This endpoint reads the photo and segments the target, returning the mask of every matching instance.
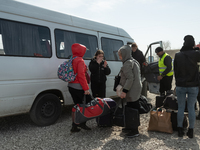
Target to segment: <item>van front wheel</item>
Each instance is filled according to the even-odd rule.
[[[61,113],[61,104],[60,100],[56,95],[48,93],[49,94],[44,94],[38,97],[33,104],[33,105],[30,112],[30,117],[31,119],[36,125],[41,126],[47,126],[52,124],[56,122],[58,119]]]

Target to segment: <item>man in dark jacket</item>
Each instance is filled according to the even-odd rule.
[[[157,78],[160,82],[160,87],[159,92],[160,90],[160,95],[165,95],[165,91],[166,93],[170,91],[172,86],[173,72],[173,67],[172,60],[171,56],[170,56],[166,53],[165,53],[161,47],[157,47],[155,50],[155,51],[160,58],[158,64],[159,70],[159,74],[160,74]]]
[[[188,138],[193,138],[193,130],[196,116],[195,115],[195,104],[197,97],[199,89],[199,78],[197,62],[199,62],[200,60],[200,51],[198,50],[194,50],[195,42],[193,36],[189,35],[188,35],[184,37],[184,42],[183,46],[180,51],[180,52],[176,53],[174,61],[174,69],[176,84],[176,91],[178,103],[178,111],[177,115],[178,129],[178,136],[182,138],[184,134],[183,129],[183,122],[185,106],[186,98],[186,93],[188,97],[187,100],[187,107],[189,115],[189,128],[187,134]]]
[[[146,60],[144,55],[143,55],[142,51],[138,49],[138,47],[136,43],[134,43],[131,45],[132,49],[132,57],[139,62],[140,66],[141,74],[143,73],[142,70],[143,66],[147,66]]]

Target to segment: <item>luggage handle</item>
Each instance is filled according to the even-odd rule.
[[[121,102],[123,110],[123,114],[125,114],[125,110],[123,101],[126,99],[121,99],[119,103],[117,103],[117,105],[115,109],[114,114],[114,116],[117,110],[118,107],[119,109],[120,102]]]
[[[84,95],[84,101],[83,102],[84,106],[83,104],[83,109],[82,113],[84,114],[86,103],[86,95]],[[98,103],[97,104],[103,111],[103,107]],[[90,95],[92,99],[95,99],[93,100],[97,99],[95,98],[91,95]]]
[[[124,119],[124,127],[126,127],[126,123],[125,118],[126,117],[125,114],[125,109],[124,100],[126,103],[126,99],[121,99],[119,103],[117,105],[114,112],[113,116],[115,116],[115,114],[117,110],[117,107],[118,109],[121,101],[123,111]]]

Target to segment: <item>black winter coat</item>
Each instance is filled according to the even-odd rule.
[[[95,58],[94,58],[90,61],[89,65],[89,69],[91,73],[91,82],[96,83],[105,83],[107,79],[106,76],[107,74],[108,76],[111,72],[111,71],[108,65],[107,65],[105,69],[104,67],[104,61],[102,61],[99,65],[97,62]]]
[[[176,86],[185,87],[195,87],[199,86],[198,69],[197,62],[200,62],[200,51],[197,51],[192,48],[189,48],[185,46],[183,46],[181,50],[177,53],[175,54],[174,63],[174,69],[176,84]]]

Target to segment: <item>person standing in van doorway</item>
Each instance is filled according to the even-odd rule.
[[[94,57],[90,62],[89,65],[89,69],[91,73],[91,88],[93,97],[97,97],[104,98],[106,97],[106,82],[107,78],[106,75],[108,75],[112,72],[111,71],[108,65],[106,60],[102,59],[104,58],[104,54],[103,50],[97,50]]]
[[[164,49],[160,47],[157,47],[155,50],[155,51],[160,58],[158,63],[159,71],[159,76],[157,78],[160,82],[160,87],[159,91],[161,96],[163,96],[167,94],[168,92],[170,93],[172,87],[173,71],[173,65],[171,56],[170,56],[162,50]]]
[[[74,72],[74,74],[78,74],[77,75],[74,81],[68,83],[68,88],[73,100],[74,104],[82,104],[84,99],[84,96],[86,96],[86,103],[90,102],[92,99],[89,91],[89,87],[87,82],[85,74],[87,70],[87,67],[84,62],[83,57],[86,51],[86,47],[83,45],[76,43],[75,43],[71,46],[73,57],[78,57],[73,60],[72,64]],[[82,123],[78,125],[73,122],[72,123],[72,127],[71,132],[78,132],[81,130],[77,127],[79,127],[86,130],[92,130],[86,124],[86,122]]]
[[[140,65],[141,75],[142,75],[143,71],[142,73],[143,68],[142,70],[143,67],[148,65],[146,61],[145,57],[142,52],[142,51],[138,49],[138,47],[136,43],[132,43],[131,48],[132,46],[132,53],[131,53],[133,58],[138,61]]]

